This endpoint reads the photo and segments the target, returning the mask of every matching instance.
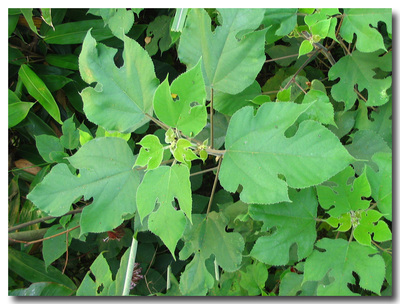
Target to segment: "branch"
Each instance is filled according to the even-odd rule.
[[[57,217],[52,216],[49,216],[45,217],[37,219],[24,223],[8,228],[8,231],[9,233],[14,231],[20,229],[24,228],[28,226],[34,225],[34,224],[57,218]],[[81,213],[83,209],[84,208],[80,208],[78,209],[72,210],[63,215],[63,216],[71,214]]]

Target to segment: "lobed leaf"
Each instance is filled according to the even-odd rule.
[[[317,291],[317,296],[350,296],[357,295],[348,288],[348,284],[355,284],[355,279],[352,273],[356,272],[360,278],[360,287],[364,289],[372,291],[379,295],[385,274],[385,264],[383,259],[378,253],[377,249],[360,245],[356,242],[349,242],[343,239],[330,239],[324,238],[316,243],[317,247],[324,250],[323,252],[315,250],[305,262],[303,283],[310,281],[320,281],[327,274],[335,280],[328,285],[319,285]]]
[[[53,167],[49,174],[28,194],[28,198],[40,209],[52,216],[60,216],[69,211],[71,205],[83,196],[87,201],[93,196],[94,202],[82,210],[81,223],[81,235],[88,232],[98,232],[109,231],[121,224],[125,215],[134,213],[136,209],[136,191],[141,179],[139,171],[133,170],[134,158],[131,150],[124,139],[112,137],[104,137],[91,140],[81,147],[78,152],[68,159],[72,166],[80,171],[78,177],[72,173],[66,164],[59,164]]]
[[[146,116],[152,114],[152,104],[154,92],[157,86],[158,81],[155,75],[153,63],[145,50],[134,40],[124,36],[124,44],[125,48],[123,53],[124,65],[118,69],[114,62],[114,57],[117,50],[106,46],[102,44],[98,44],[89,31],[86,36],[82,47],[82,51],[79,57],[79,68],[83,80],[89,84],[96,82],[96,87],[88,87],[83,90],[81,94],[84,105],[84,110],[89,120],[103,127],[108,131],[118,131],[124,133],[128,133],[132,132],[144,124],[149,120]]]
[[[243,190],[240,194],[241,200],[247,203],[270,204],[284,201],[289,202],[287,187],[304,188],[321,183],[342,170],[348,165],[352,158],[341,144],[335,135],[315,121],[302,121],[295,135],[289,138],[285,137],[285,132],[310,105],[300,105],[287,102],[285,103],[265,103],[258,109],[257,114],[253,115],[254,111],[252,107],[246,107],[239,110],[232,117],[227,132],[225,143],[226,151],[222,163],[219,177],[221,184],[227,191],[235,192],[239,185],[243,185]],[[278,178],[281,173],[285,179]]]

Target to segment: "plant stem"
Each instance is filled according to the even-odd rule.
[[[213,122],[213,88],[211,88],[211,92],[210,109],[210,148],[213,149],[214,145],[214,139]]]
[[[80,225],[78,225],[74,227],[67,230],[61,232],[57,234],[44,238],[39,239],[32,241],[27,242],[23,241],[15,240],[16,239],[11,239],[9,240],[14,241],[20,243],[24,243],[26,247],[27,246],[36,243],[44,241],[49,239],[54,238],[63,234],[68,233],[71,231],[76,229],[80,227]]]
[[[211,193],[210,198],[207,209],[206,216],[207,218],[210,210],[214,195],[218,179],[218,177],[222,160],[222,158],[220,158],[218,163],[217,170],[213,185]]]
[[[45,234],[47,232],[48,228],[43,228],[39,229],[33,230],[18,232],[16,232],[8,234],[8,237],[10,242],[19,243],[25,243],[34,240],[42,238]]]
[[[8,231],[9,233],[14,231],[20,229],[24,228],[28,226],[34,225],[34,224],[57,218],[57,217],[52,216],[49,216],[45,217],[37,219],[24,223],[8,228]],[[78,209],[72,210],[63,215],[63,216],[71,214],[81,213],[83,209],[84,208],[80,208]]]
[[[301,66],[292,77],[282,90],[286,90],[291,84],[295,79],[300,72],[309,64],[320,51],[320,49],[316,49],[316,50],[312,52],[310,56]]]
[[[289,55],[276,58],[272,59],[269,59],[264,62],[267,63],[277,61],[283,60],[289,58],[296,57],[299,55],[297,54],[292,54],[294,55]]]
[[[211,168],[196,172],[190,174],[190,176],[193,176],[202,174],[213,171],[219,168],[217,167],[219,166]]]
[[[169,128],[169,126],[168,126],[162,122],[152,116],[147,113],[145,113],[146,118],[147,117],[159,126],[165,130],[168,130]]]
[[[135,260],[137,251],[137,247],[138,243],[136,239],[136,233],[132,238],[132,242],[130,250],[128,263],[125,277],[123,290],[122,295],[123,296],[128,296],[130,291],[130,287],[132,279],[132,275],[134,268]]]

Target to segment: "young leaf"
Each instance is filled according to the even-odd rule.
[[[143,146],[140,150],[134,166],[147,166],[146,170],[152,170],[157,168],[161,164],[163,157],[164,150],[163,146],[160,142],[158,137],[152,134],[147,134],[141,141],[136,144]]]
[[[377,172],[368,166],[366,170],[367,176],[371,186],[372,194],[371,194],[377,203],[378,208],[388,220],[392,221],[392,153],[388,153],[378,152],[372,156],[372,161],[377,164],[379,168]]]
[[[343,214],[348,212],[351,210],[355,211],[360,209],[364,210],[368,208],[370,204],[370,201],[362,199],[364,197],[369,197],[371,194],[371,188],[365,172],[354,180],[350,185],[349,180],[355,176],[353,167],[348,166],[347,168],[328,180],[336,185],[331,187],[330,186],[320,185],[316,186],[320,205],[325,209],[327,209],[327,213],[334,217],[338,217]]]
[[[62,124],[60,116],[60,112],[57,104],[54,98],[49,90],[46,86],[44,82],[38,77],[34,71],[30,69],[27,65],[23,64],[20,68],[18,74],[29,94],[37,100],[44,108],[58,123]]]
[[[132,170],[134,159],[132,152],[125,140],[112,137],[103,137],[91,140],[79,149],[77,153],[68,159],[71,164],[79,170],[79,176],[73,175],[66,164],[59,164],[53,167],[50,173],[28,194],[28,198],[40,209],[53,216],[60,216],[69,211],[71,204],[75,202],[82,196],[87,200],[93,196],[93,203],[84,208],[81,217],[81,234],[89,232],[102,232],[111,230],[122,223],[124,215],[133,213],[136,209],[136,190],[140,182],[141,176],[138,170]]]
[[[231,94],[237,94],[253,83],[265,60],[264,43],[265,45],[265,30],[248,33],[258,28],[264,15],[264,10],[260,9],[218,9],[223,21],[222,25],[217,27],[213,33],[211,30],[211,20],[205,9],[191,9],[187,16],[186,23],[181,36],[178,51],[178,55],[181,61],[190,68],[196,65],[202,56],[202,68],[208,96],[209,96],[211,88],[220,91]],[[236,37],[242,31],[247,33],[244,37]]]
[[[341,144],[336,136],[318,123],[313,121],[302,121],[295,135],[289,138],[285,137],[285,132],[310,105],[300,105],[289,102],[285,103],[265,103],[258,110],[255,117],[253,107],[245,107],[236,112],[231,118],[225,141],[226,152],[223,159],[219,177],[221,184],[227,191],[235,192],[240,184],[244,187],[240,194],[241,200],[248,203],[271,204],[284,201],[290,201],[287,192],[287,186],[295,188],[304,188],[321,183],[342,170],[348,165],[352,158]],[[278,174],[284,174],[285,180],[279,179]]]
[[[303,41],[300,46],[299,51],[298,57],[302,56],[303,55],[307,54],[313,50],[313,44],[308,40],[303,40]]]
[[[189,148],[192,147],[192,143],[184,138],[181,138],[177,141],[175,149],[172,150],[175,159],[180,162],[185,164],[190,168],[192,159],[193,160],[198,159],[200,158]]]
[[[357,37],[356,44],[357,49],[361,52],[368,53],[376,51],[381,49],[386,50],[382,36],[376,28],[379,22],[381,21],[386,23],[387,30],[390,35],[392,32],[392,13],[390,8],[376,8],[372,9],[366,8],[348,8],[344,10],[344,16],[342,25],[340,29],[340,34],[343,39],[350,43],[353,41],[354,33]]]
[[[336,101],[341,101],[345,103],[345,109],[348,110],[354,105],[357,95],[353,88],[357,85],[360,93],[364,88],[368,90],[367,106],[377,106],[385,104],[390,99],[386,91],[391,87],[392,81],[391,76],[381,79],[375,79],[375,69],[378,68],[386,72],[390,72],[392,69],[392,65],[391,52],[385,55],[380,57],[381,52],[369,53],[362,53],[356,50],[350,55],[340,58],[339,61],[328,71],[329,80],[341,79],[338,83],[333,85],[331,90],[332,96]]]
[[[125,48],[123,53],[124,65],[118,69],[114,62],[114,57],[117,51],[102,44],[98,44],[89,31],[83,43],[82,51],[79,57],[79,66],[82,79],[89,84],[96,82],[95,88],[88,87],[81,92],[84,105],[84,110],[89,120],[103,127],[108,131],[118,131],[124,133],[128,133],[132,132],[144,124],[149,120],[146,116],[146,114],[152,115],[152,105],[153,95],[158,83],[158,81],[155,75],[153,63],[145,50],[134,40],[124,36],[124,44]]]
[[[317,247],[324,250],[324,252],[314,250],[310,257],[305,261],[303,284],[308,281],[319,281],[327,274],[335,280],[328,285],[319,285],[317,292],[317,296],[348,296],[357,295],[348,289],[348,284],[355,284],[355,279],[352,272],[356,272],[360,278],[360,287],[364,289],[372,291],[379,295],[385,274],[385,263],[381,256],[377,254],[377,249],[360,245],[356,242],[351,242],[341,239],[330,239],[324,238],[316,243]]]
[[[184,134],[188,136],[195,136],[203,129],[207,122],[207,112],[205,104],[206,98],[206,94],[204,81],[201,69],[201,58],[196,66],[177,77],[169,87],[167,78],[158,88],[155,93],[153,102],[154,106],[154,110],[158,118],[168,126],[178,128]],[[175,98],[171,97],[174,93]]]
[[[250,253],[251,256],[264,263],[271,265],[284,265],[289,263],[289,252],[291,247],[295,242],[297,245],[297,254],[298,260],[305,258],[312,252],[314,243],[316,238],[316,228],[315,230],[318,203],[312,187],[296,192],[294,189],[289,192],[292,203],[282,203],[271,205],[249,205],[249,215],[255,220],[264,221],[263,230],[271,229],[276,226],[276,231],[271,235],[259,237]]]
[[[382,214],[375,210],[369,210],[361,213],[361,217],[358,224],[355,228],[353,234],[358,243],[362,245],[371,246],[371,236],[373,233],[373,239],[377,242],[381,242],[388,241],[392,239],[392,234],[387,224],[383,221],[379,220],[382,216]]]

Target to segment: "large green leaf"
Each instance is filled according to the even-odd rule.
[[[8,261],[9,269],[13,271],[28,281],[33,283],[38,282],[53,282],[61,284],[75,291],[76,287],[72,280],[65,275],[61,273],[61,271],[54,267],[50,265],[46,271],[45,263],[41,260],[36,258],[21,251],[16,250],[8,246]]]
[[[306,260],[304,268],[304,277],[303,284],[308,281],[320,281],[327,274],[335,280],[328,285],[319,285],[317,292],[317,296],[349,296],[358,295],[348,289],[348,284],[355,284],[355,279],[352,272],[357,272],[360,279],[359,284],[361,288],[375,292],[379,295],[385,274],[385,264],[383,259],[378,253],[377,249],[361,245],[356,242],[349,242],[343,239],[330,239],[324,238],[316,243],[316,246],[325,251],[314,250],[310,257]]]
[[[90,84],[96,83],[95,87],[88,87],[81,92],[84,105],[84,110],[89,120],[103,127],[108,131],[117,131],[125,133],[129,133],[135,130],[149,120],[145,114],[152,115],[152,107],[153,95],[158,83],[158,81],[155,75],[153,63],[145,50],[134,40],[124,36],[124,44],[125,48],[123,53],[124,65],[118,69],[114,62],[114,57],[117,50],[106,46],[102,44],[98,44],[89,31],[87,34],[82,47],[82,51],[79,57],[79,68],[83,80]]]
[[[141,176],[139,171],[133,169],[134,159],[132,152],[125,140],[113,137],[100,137],[88,142],[74,155],[68,159],[71,164],[79,170],[79,176],[73,175],[66,164],[59,164],[53,167],[51,171],[40,184],[36,186],[28,196],[31,201],[42,210],[53,216],[60,216],[69,211],[71,205],[84,195],[86,200],[94,197],[93,203],[83,209],[81,220],[81,234],[88,232],[98,232],[109,231],[121,224],[125,215],[134,213],[136,209],[136,190],[140,182]]]
[[[181,61],[190,68],[196,65],[202,56],[202,68],[208,96],[210,93],[211,88],[220,91],[231,94],[236,94],[242,91],[247,87],[252,84],[264,63],[265,59],[264,45],[265,41],[265,31],[261,31],[251,32],[259,27],[264,15],[264,9],[218,9],[222,20],[222,25],[217,27],[212,33],[211,28],[211,19],[205,10],[201,9],[191,9],[187,16],[186,23],[181,36],[178,51],[178,55]],[[243,33],[246,33],[243,38]]]
[[[371,196],[371,188],[365,173],[354,179],[354,169],[349,166],[347,168],[330,179],[329,182],[333,182],[334,186],[318,185],[317,190],[320,206],[327,210],[327,213],[334,217],[338,217],[343,214],[348,212],[351,210],[355,211],[360,209],[364,210],[368,208],[371,202],[362,198]],[[349,185],[349,179],[351,182]]]
[[[297,258],[300,260],[306,257],[312,252],[314,243],[316,238],[316,230],[315,228],[318,202],[312,188],[308,188],[297,192],[294,190],[290,191],[290,199],[294,202],[290,203],[286,202],[272,205],[249,205],[249,214],[253,219],[265,222],[263,228],[265,230],[276,227],[276,231],[272,234],[267,236],[263,236],[258,239],[251,251],[251,256],[264,263],[271,265],[286,265],[289,261],[289,252],[291,247],[295,242],[297,245]]]
[[[356,50],[350,55],[340,58],[338,62],[330,68],[328,75],[330,80],[334,80],[340,77],[340,81],[332,86],[331,93],[334,100],[345,102],[345,109],[348,110],[353,106],[357,98],[357,94],[354,90],[356,84],[359,92],[367,88],[368,93],[367,106],[377,106],[382,105],[389,101],[389,97],[386,91],[391,87],[392,81],[391,76],[381,79],[377,79],[375,69],[379,68],[386,72],[390,72],[392,69],[392,61],[391,52],[381,57],[381,52],[369,53],[362,53]]]
[[[265,10],[265,14],[262,23],[266,28],[270,27],[267,32],[266,37],[266,43],[272,43],[279,39],[279,38],[288,34],[295,28],[297,21],[297,8],[269,8]]]
[[[204,81],[201,69],[201,60],[193,68],[182,74],[175,79],[169,87],[167,78],[157,89],[154,96],[154,110],[158,118],[170,127],[175,127],[182,131],[182,133],[188,136],[195,136],[203,129],[207,122],[207,112],[205,104],[206,98],[206,94]]]
[[[386,23],[387,31],[390,35],[392,32],[392,13],[390,8],[348,8],[344,10],[344,16],[342,24],[340,28],[340,34],[343,39],[350,43],[353,41],[354,33],[357,37],[356,46],[359,51],[367,53],[376,51],[380,49],[386,49],[384,45],[383,37],[376,28],[381,21]]]
[[[60,116],[60,112],[57,104],[54,98],[42,79],[40,79],[38,75],[26,65],[21,65],[20,69],[18,73],[19,76],[27,90],[29,94],[37,100],[45,109],[58,123],[62,124]]]
[[[189,170],[187,166],[183,165],[173,165],[172,167],[162,166],[147,172],[137,190],[136,197],[138,213],[142,222],[145,217],[150,214],[148,221],[149,228],[154,234],[158,235],[174,256],[174,251],[177,243],[182,236],[185,228],[186,222],[185,214],[191,222],[192,202],[191,189],[189,177]],[[172,204],[175,197],[179,203],[180,210],[175,210]],[[153,211],[156,206],[156,201],[160,204],[157,210]]]
[[[353,158],[348,153],[335,135],[315,121],[302,121],[295,135],[289,138],[285,137],[285,132],[312,104],[301,105],[288,102],[284,103],[265,103],[258,110],[255,117],[253,107],[246,107],[239,110],[232,117],[227,132],[225,143],[226,151],[222,163],[219,177],[222,187],[231,192],[235,192],[240,184],[244,187],[240,195],[242,201],[249,203],[271,204],[284,201],[289,202],[287,187],[303,188],[322,183],[347,166]],[[278,175],[283,175],[284,179]]]

